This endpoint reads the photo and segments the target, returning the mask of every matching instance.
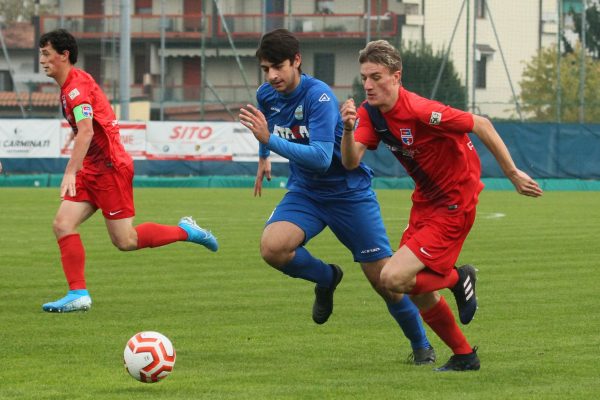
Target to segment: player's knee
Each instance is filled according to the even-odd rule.
[[[117,237],[111,237],[112,242],[115,247],[121,251],[129,251],[136,250],[137,248],[137,243],[133,243],[129,238]]]
[[[261,256],[265,262],[275,268],[280,269],[290,261],[290,258],[287,252],[280,248],[267,241],[261,241],[260,252]]]
[[[53,231],[56,237],[59,238],[75,232],[75,226],[71,223],[69,223],[65,218],[55,217],[53,224]]]
[[[384,268],[381,273],[380,278],[380,283],[383,288],[387,291],[398,293],[408,293],[410,289],[408,286],[409,283],[402,274],[396,271],[389,269]]]

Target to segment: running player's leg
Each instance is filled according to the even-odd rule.
[[[316,283],[315,290],[316,299],[313,308],[313,320],[320,324],[326,322],[333,309],[333,293],[342,278],[343,274],[340,268],[326,263],[312,256],[304,246],[310,239],[322,231],[326,225],[319,216],[318,205],[305,195],[297,193],[288,192],[278,205],[269,219],[262,235],[260,249],[262,258],[270,265],[289,276],[306,280]]]
[[[329,203],[327,207],[327,222],[334,235],[352,252],[355,261],[360,263],[364,273],[374,289],[385,301],[389,312],[396,321],[406,337],[410,340],[413,351],[413,359],[416,364],[434,363],[435,359],[435,353],[426,336],[418,310],[408,297],[401,294],[388,291],[381,285],[380,278],[381,270],[392,254],[391,248],[381,216],[380,208],[374,193],[369,190],[350,199],[337,199]]]
[[[96,208],[90,203],[86,201],[77,201],[63,200],[58,210],[53,223],[53,228],[60,250],[62,268],[69,286],[69,291],[65,297],[53,302],[45,303],[42,307],[45,312],[63,312],[87,310],[91,307],[91,299],[87,291],[85,277],[85,251],[77,228],[95,212]]]
[[[95,190],[96,202],[103,212],[107,228],[113,244],[122,251],[128,251],[151,247],[157,247],[180,241],[188,241],[200,244],[213,251],[217,251],[218,245],[216,239],[211,232],[200,227],[196,223],[191,217],[183,217],[177,226],[166,225],[148,222],[133,227],[133,219],[135,212],[133,197],[133,166],[114,173],[105,174],[99,178],[94,187],[101,187],[103,190]]]
[[[415,305],[419,308],[422,318],[431,328],[452,350],[455,355],[465,355],[475,353],[456,322],[451,310],[443,297],[435,291],[411,296]],[[389,290],[397,292],[403,290],[408,294],[414,286],[417,274],[425,270],[425,266],[408,247],[402,246],[391,258],[382,271],[381,278],[385,287]],[[395,283],[397,288],[392,290]],[[477,369],[468,367],[464,369]]]

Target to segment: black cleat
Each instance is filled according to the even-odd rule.
[[[449,361],[441,367],[434,370],[439,372],[454,371],[474,371],[480,369],[480,361],[476,353],[477,351],[477,347],[474,347],[472,352],[468,354],[456,354],[450,357]]]
[[[460,320],[462,324],[468,324],[473,318],[477,309],[477,301],[475,289],[476,279],[476,269],[470,265],[465,265],[458,268],[456,268],[459,278],[457,284],[450,290],[453,292],[458,308]]]
[[[436,354],[434,349],[431,345],[430,347],[415,349],[408,357],[408,363],[416,365],[423,365],[434,364],[436,360]]]
[[[334,264],[330,264],[333,271],[333,282],[329,288],[317,286],[315,286],[315,301],[313,305],[312,316],[314,322],[321,325],[327,321],[333,310],[333,295],[336,288],[342,279],[343,277],[343,272],[341,268]]]

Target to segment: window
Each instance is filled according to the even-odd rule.
[[[476,72],[475,76],[476,80],[475,85],[476,88],[486,88],[486,83],[487,61],[487,55],[481,55],[480,59],[476,63]]]
[[[11,77],[9,71],[5,70],[4,71],[0,71],[0,91],[12,91],[14,90]]]
[[[334,1],[332,0],[317,0],[315,5],[315,9],[316,13],[321,14],[333,14],[334,12]]]
[[[147,15],[152,14],[152,0],[135,0],[135,14],[138,15],[144,14]]]
[[[487,66],[487,62],[492,59],[494,54],[496,50],[487,44],[476,44],[475,52],[476,70],[474,74],[476,88],[486,88]]]
[[[486,18],[486,6],[485,1],[487,0],[476,0],[475,6],[476,8],[475,12],[478,19],[479,18]]]
[[[146,54],[137,55],[137,53],[134,57],[134,84],[140,85],[144,83],[144,76],[148,71],[146,59]]]
[[[91,75],[98,84],[102,85],[102,71],[101,73],[102,60],[99,54],[84,54],[84,67],[85,71]]]
[[[331,53],[315,53],[314,60],[314,77],[322,81],[331,86],[335,83],[335,55]]]

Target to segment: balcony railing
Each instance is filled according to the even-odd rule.
[[[111,15],[63,16],[63,27],[79,38],[109,38],[120,33],[120,17]],[[190,14],[188,15],[165,15],[164,21],[165,25],[165,37],[170,38],[200,38],[203,30],[202,23],[206,23],[207,32],[211,31],[210,18],[202,18],[202,14]],[[161,15],[132,15],[130,29],[133,38],[160,38]],[[47,32],[59,28],[61,23],[61,16],[43,16],[41,20],[41,32]]]
[[[268,14],[265,21],[267,30],[278,28],[287,28],[300,37],[365,38],[369,22],[371,34],[376,34],[380,37],[394,37],[398,31],[398,16],[392,12],[381,15],[373,15],[369,18],[364,14]],[[215,37],[225,38],[227,34],[221,18],[212,15],[191,14],[187,15],[165,15],[166,38],[200,38],[204,31],[208,37],[213,36],[212,21],[216,21]],[[79,38],[110,38],[120,33],[119,15],[72,15],[63,17],[62,21],[63,27]],[[226,14],[224,18],[231,36],[242,38],[258,38],[263,32],[263,14]],[[131,20],[131,34],[133,38],[160,38],[161,15],[132,15]],[[41,31],[46,32],[59,28],[61,24],[61,17],[56,15],[41,16]],[[204,23],[207,29],[202,29]]]
[[[370,29],[372,34],[377,33],[382,37],[392,37],[398,33],[398,19],[395,13],[387,13],[383,15],[373,15],[369,18],[364,14],[269,14],[266,18],[266,25],[267,31],[277,28],[286,28],[293,32],[299,37],[338,37],[342,38],[355,37],[361,38],[366,36],[367,27],[370,21]],[[230,14],[224,16],[227,27],[233,37],[258,37],[262,34],[263,20],[263,14]],[[227,35],[220,18],[217,25],[217,36],[223,36]]]

